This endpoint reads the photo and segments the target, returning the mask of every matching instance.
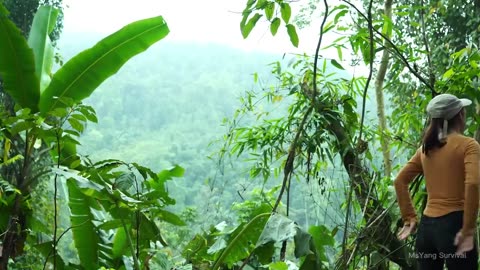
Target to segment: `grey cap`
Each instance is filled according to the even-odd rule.
[[[453,95],[449,94],[441,94],[436,96],[428,103],[427,108],[427,112],[431,118],[440,118],[445,120],[449,120],[459,113],[463,107],[471,105],[472,101],[468,99],[460,99]]]

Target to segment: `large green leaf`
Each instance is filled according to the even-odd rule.
[[[29,108],[34,112],[38,111],[38,103],[40,94],[39,85],[39,81],[35,73],[35,66],[33,53],[19,29],[15,26],[13,22],[8,19],[8,12],[4,6],[0,3],[0,77],[3,81],[4,90],[11,96],[16,103],[25,108]]]
[[[40,77],[40,93],[47,87],[50,82],[50,74],[52,69],[54,56],[54,50],[50,40],[49,35],[53,30],[55,26],[58,14],[58,10],[50,6],[41,6],[36,13],[33,22],[28,39],[28,45],[33,49],[35,60],[35,71],[39,79]]]
[[[258,241],[261,234],[270,216],[270,213],[262,213],[254,218],[249,222],[240,224],[232,233],[229,238],[227,242],[227,247],[223,251],[216,261],[213,267],[214,270],[218,269],[222,263],[226,263],[230,267],[239,260],[247,258],[252,251],[253,251],[255,247],[252,243],[256,243]]]
[[[199,264],[206,261],[210,261],[214,260],[214,255],[207,252],[216,241],[215,236],[219,233],[218,229],[213,226],[208,231],[203,233],[203,235],[197,234],[185,247],[182,252],[182,256],[188,261],[190,261],[195,264]]]
[[[271,242],[275,243],[276,242],[281,242],[293,238],[296,234],[296,227],[295,222],[284,216],[279,214],[273,214],[269,219],[262,232],[259,238],[256,247],[261,246]]]
[[[71,223],[74,243],[82,266],[86,269],[98,269],[98,248],[99,238],[96,232],[93,222],[93,216],[91,212],[89,202],[92,200],[82,193],[76,185],[75,180],[67,180],[67,184],[69,195],[69,203],[71,214]]]
[[[89,96],[101,83],[114,74],[132,57],[148,49],[151,45],[165,37],[169,32],[168,26],[162,17],[160,16],[134,22],[124,27],[118,31],[102,40],[93,47],[82,52],[74,57],[55,73],[50,84],[41,95],[40,102],[40,109],[42,113],[49,112],[55,108],[64,106],[59,99],[66,98],[70,98],[79,101]]]
[[[259,262],[263,264],[267,264],[271,262],[272,262],[272,258],[274,258],[275,249],[275,243],[271,242],[270,243],[257,247],[253,252],[256,256]]]
[[[321,225],[319,226],[313,226],[309,228],[309,232],[315,245],[316,251],[320,259],[320,260],[328,262],[328,259],[325,252],[326,252],[324,247],[327,246],[334,246],[335,242],[335,241],[330,232],[325,226]]]

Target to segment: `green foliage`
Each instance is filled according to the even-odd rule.
[[[283,164],[276,161],[286,158],[287,154],[286,150],[293,139],[290,127],[300,125],[301,117],[309,107],[308,101],[312,91],[308,86],[313,76],[313,68],[306,58],[300,58],[290,67],[284,68],[278,63],[274,63],[272,72],[278,79],[280,83],[276,88],[266,89],[261,93],[247,92],[242,109],[238,109],[236,116],[240,119],[245,115],[252,115],[257,119],[258,125],[246,127],[241,125],[241,121],[237,119],[231,119],[232,133],[227,140],[228,153],[239,156],[246,151],[255,162],[251,169],[251,176],[255,177],[261,174],[266,182],[272,174],[272,166],[274,166],[273,177],[277,177]],[[333,159],[337,147],[334,139],[323,131],[333,122],[343,121],[349,130],[353,132],[358,126],[358,116],[355,110],[357,95],[361,92],[364,85],[364,80],[354,78],[350,81],[338,76],[326,66],[328,62],[324,60],[323,67],[317,74],[318,84],[324,89],[318,99],[318,110],[322,114],[315,115],[308,124],[297,147],[318,157],[316,161],[318,165],[310,166],[316,170],[324,166],[322,162],[327,159],[334,163]],[[260,100],[266,100],[274,104],[278,102],[280,106],[275,107],[275,112],[256,111],[250,104],[254,104]],[[273,114],[285,114],[287,117],[277,118],[272,118]],[[300,159],[307,158],[303,154]]]
[[[289,23],[291,15],[291,8],[289,4],[284,2],[280,4],[280,8],[281,16],[284,22],[287,24]]]
[[[150,170],[137,164],[127,164],[117,160],[106,160],[91,164],[87,163],[85,169],[79,176],[69,172],[67,184],[70,194],[70,208],[72,212],[72,230],[82,266],[89,265],[96,268],[100,264],[118,267],[125,257],[135,260],[150,256],[150,247],[158,242],[167,245],[163,239],[157,224],[162,221],[172,223],[176,225],[184,225],[183,221],[173,213],[163,209],[167,205],[174,204],[174,200],[169,197],[165,187],[166,181],[174,177],[182,177],[183,169],[177,166],[169,170],[164,170],[156,174]],[[139,254],[131,253],[130,247],[134,247],[141,252]],[[92,233],[103,237],[91,237]]]
[[[252,218],[248,223],[243,223],[238,226],[232,233],[230,233],[227,240],[219,239],[216,241],[226,241],[227,245],[223,250],[219,252],[218,257],[213,266],[214,270],[218,269],[224,262],[230,269],[234,264],[242,259],[247,258],[249,254],[253,251],[254,247],[251,242],[256,242],[259,238],[266,223],[271,213],[262,213]]]
[[[297,36],[296,30],[294,26],[290,24],[287,24],[286,26],[288,35],[289,35],[291,43],[296,47],[298,47],[299,41],[298,34]]]
[[[14,226],[24,234],[31,229],[25,226],[33,225],[36,233],[42,233],[47,230],[32,221],[29,194],[42,176],[47,174],[54,178],[55,212],[58,205],[58,189],[64,186],[68,191],[68,204],[70,212],[70,227],[65,232],[72,231],[73,243],[78,254],[80,265],[73,261],[67,260],[57,251],[59,242],[65,234],[58,235],[58,213],[54,213],[56,219],[53,239],[49,240],[31,237],[38,244],[34,247],[44,256],[46,261],[52,263],[59,269],[69,266],[95,270],[102,266],[131,268],[130,261],[136,269],[147,267],[149,259],[158,249],[151,250],[156,244],[166,246],[158,227],[160,222],[168,222],[180,226],[185,224],[179,217],[164,208],[175,203],[168,193],[165,183],[175,177],[183,177],[184,169],[178,166],[155,173],[149,169],[136,163],[127,163],[117,160],[106,160],[94,163],[87,158],[80,158],[76,151],[78,139],[85,129],[87,121],[98,122],[93,107],[81,104],[81,100],[85,98],[132,57],[144,51],[151,45],[166,36],[169,30],[161,16],[132,23],[101,41],[92,48],[76,56],[57,72],[50,84],[50,76],[53,60],[53,49],[49,37],[56,23],[57,10],[47,6],[39,8],[33,21],[28,43],[15,26],[7,17],[7,10],[0,3],[0,23],[2,42],[0,46],[0,73],[4,79],[5,89],[18,105],[14,116],[2,115],[2,137],[5,143],[2,166],[15,166],[22,160],[22,171],[13,179],[1,182],[2,214],[2,230],[12,242],[4,242],[4,252],[18,245],[22,248],[25,240],[18,238],[20,234],[12,231]],[[55,164],[38,169],[32,163],[49,150]],[[24,146],[25,152],[10,158],[9,151],[13,140],[20,141]],[[10,251],[2,260],[18,258]],[[15,221],[20,217],[24,220],[21,225]],[[40,104],[41,117],[37,112]]]
[[[50,111],[61,106],[61,99],[65,97],[79,101],[89,96],[102,82],[115,73],[132,57],[144,51],[151,45],[165,37],[170,32],[163,18],[160,16],[131,23],[115,33],[105,38],[90,49],[83,52],[69,61],[59,70],[54,75],[51,82],[41,97],[40,102],[40,108],[43,113]]]
[[[274,20],[273,18],[270,28],[272,36],[275,36],[281,23],[281,20],[279,18],[275,18]]]
[[[7,233],[9,215],[16,198],[27,198],[20,208],[27,213],[28,227],[18,231],[32,231],[29,238],[26,248],[35,248],[40,260],[52,255],[57,259],[57,267],[130,269],[235,268],[244,263],[257,269],[287,269],[292,260],[302,269],[332,269],[332,257],[339,254],[336,222],[344,220],[343,209],[352,210],[346,243],[354,262],[350,267],[385,250],[377,242],[361,241],[369,213],[384,207],[387,218],[399,214],[385,207],[393,200],[390,177],[376,178],[380,165],[374,153],[377,147],[375,128],[369,122],[375,113],[368,111],[364,136],[358,139],[360,102],[367,79],[348,75],[352,65],[369,65],[380,51],[389,50],[394,61],[387,77],[387,87],[391,100],[390,121],[393,131],[386,135],[401,138],[391,146],[397,163],[413,148],[420,135],[418,131],[423,127],[423,109],[431,93],[405,69],[409,63],[416,63],[416,77],[433,75],[432,85],[438,92],[452,92],[462,96],[475,97],[478,90],[479,52],[469,40],[477,40],[478,19],[471,15],[479,10],[469,2],[457,4],[448,0],[441,5],[437,3],[398,5],[395,10],[397,21],[392,21],[374,11],[371,22],[347,5],[335,5],[329,12],[323,33],[342,35],[323,48],[328,56],[320,58],[315,79],[311,57],[302,56],[286,65],[279,62],[271,63],[274,86],[266,86],[263,76],[256,74],[253,79],[260,91],[247,91],[242,98],[242,105],[226,123],[228,129],[218,165],[221,177],[208,179],[210,193],[204,191],[198,181],[188,181],[188,188],[177,186],[168,190],[170,180],[184,175],[184,169],[178,166],[157,173],[133,161],[155,147],[155,155],[148,156],[148,161],[158,167],[181,160],[194,161],[188,180],[204,180],[214,165],[193,157],[204,154],[203,142],[205,135],[190,134],[191,125],[176,124],[177,131],[170,131],[168,122],[177,109],[173,103],[153,109],[143,108],[137,104],[157,104],[148,96],[138,95],[134,100],[117,92],[120,88],[153,94],[151,83],[159,72],[151,70],[126,75],[123,81],[136,81],[135,85],[124,83],[119,87],[109,85],[111,96],[96,104],[105,113],[109,128],[118,133],[107,133],[95,128],[97,143],[116,141],[111,152],[127,155],[128,163],[117,159],[94,161],[77,153],[80,137],[87,129],[87,122],[97,122],[96,110],[81,103],[107,78],[116,73],[125,62],[165,36],[169,32],[162,17],[137,22],[104,39],[92,48],[74,57],[54,75],[53,81],[48,85],[53,59],[48,37],[55,22],[55,11],[47,7],[39,9],[28,43],[21,39],[20,32],[6,19],[6,10],[0,10],[0,38],[14,42],[0,44],[0,73],[18,105],[13,116],[2,116],[2,170],[37,160],[49,150],[55,167],[42,165],[46,172],[29,165],[24,179],[0,180],[0,228]],[[191,57],[197,63],[194,68],[187,60],[183,66],[163,65],[171,70],[171,82],[162,82],[166,92],[181,92],[180,81],[195,91],[184,95],[203,104],[205,120],[216,121],[222,109],[229,115],[233,103],[216,109],[205,96],[220,95],[238,85],[226,83],[234,80],[245,81],[236,68],[234,76],[223,70],[214,80],[199,71],[186,82],[182,81],[188,69],[211,70],[211,57],[204,59],[198,54]],[[31,219],[30,191],[44,175],[54,177],[54,186],[69,192],[64,205],[72,212],[67,222],[61,222],[63,232],[72,232],[70,247],[76,256],[69,256],[52,250],[51,246],[70,241],[51,238],[52,230],[42,221]],[[296,27],[306,23],[293,14],[290,1],[248,0],[239,26],[245,39],[265,17],[273,36],[283,23],[292,45],[300,45]],[[180,216],[173,214],[176,194],[186,202],[199,204],[218,187],[220,180],[228,178],[243,189],[244,178],[262,178],[262,188],[255,188],[251,197],[246,199],[237,191],[243,202],[235,202],[234,188],[222,190],[232,206],[229,213],[215,212],[226,221],[210,228],[213,220],[200,209],[186,211]],[[349,165],[369,169],[362,177],[373,183],[354,190],[368,191],[368,200],[336,205],[333,201],[345,202],[345,190],[355,184],[344,180],[347,169],[340,166],[352,148],[358,163]],[[288,183],[288,204],[281,203],[276,213],[271,213],[290,150],[295,154],[294,173]],[[224,167],[229,157],[245,159],[245,163],[232,169],[249,165],[250,175],[240,177]],[[186,102],[179,106],[187,116],[177,122],[192,123],[198,116],[191,103]],[[207,230],[194,236],[189,243],[183,242],[195,231],[181,225],[197,226],[206,219]],[[111,107],[132,108],[130,113],[120,116],[107,115]],[[315,221],[301,220],[308,232],[296,224],[298,217],[309,217],[310,209],[316,216]],[[419,32],[423,28],[432,41],[429,53]],[[279,248],[286,243],[286,262],[278,261]],[[18,137],[25,152],[13,155],[9,149],[18,146]],[[30,258],[18,258],[20,267],[34,265]],[[478,117],[470,120],[469,134],[476,132]],[[386,46],[380,33],[391,36],[394,43]],[[146,124],[132,123],[132,116],[142,117]],[[320,1],[312,0],[305,4],[316,10]],[[178,252],[181,248],[185,262],[176,263]],[[420,203],[425,194],[420,191],[413,197]],[[176,96],[164,92],[163,99],[176,100]],[[371,41],[368,26],[372,23],[375,33]],[[353,51],[352,62],[348,68],[344,58],[348,58]],[[121,125],[130,127],[122,139]],[[422,26],[419,14],[424,14],[427,26]],[[195,196],[186,195],[185,190],[194,190]],[[9,57],[20,51],[23,58]],[[309,198],[319,205],[306,205]],[[222,209],[215,200],[215,210]],[[368,110],[372,102],[364,101]],[[165,144],[165,134],[171,137]],[[42,115],[37,114],[39,103]],[[209,95],[203,93],[204,84]],[[304,209],[296,208],[304,202]],[[263,189],[273,185],[269,192]]]
[[[242,13],[242,19],[240,25],[240,29],[243,37],[247,38],[261,17],[263,16],[262,13],[264,13],[266,18],[270,23],[270,31],[273,37],[275,36],[281,23],[280,18],[276,17],[274,19],[274,15],[278,10],[281,17],[286,26],[286,29],[292,44],[296,47],[298,47],[299,41],[295,25],[290,23],[291,13],[291,7],[288,1],[249,0],[245,8]],[[255,13],[251,18],[250,15],[255,12]]]
[[[58,14],[58,10],[50,6],[41,6],[38,10],[34,18],[28,41],[28,46],[33,49],[35,60],[35,72],[40,80],[40,94],[47,87],[50,82],[50,78],[54,59],[54,50],[49,37],[53,30],[56,24]]]
[[[18,28],[8,18],[8,12],[0,2],[0,40],[3,40],[0,44],[0,74],[3,80],[3,86],[6,92],[20,105],[25,108],[29,108],[35,113],[38,109],[38,103],[40,95],[39,79],[35,72],[34,56],[32,51],[28,46],[23,36]]]
[[[90,205],[96,201],[92,201],[88,196],[84,195],[75,184],[73,179],[66,182],[69,192],[69,205],[71,213],[71,222],[75,246],[82,266],[88,269],[94,269],[98,268],[98,252],[99,254],[98,248],[99,238],[93,223],[94,218],[90,210]]]
[[[279,251],[277,247],[286,241],[294,245],[295,253],[288,256],[299,258],[306,261],[311,259],[310,254],[319,254],[312,261],[317,265],[327,266],[329,262],[326,258],[326,252],[325,247],[334,245],[333,235],[323,226],[318,227],[313,226],[308,233],[303,230],[292,220],[280,214],[271,214],[271,207],[266,201],[274,199],[273,195],[279,188],[275,188],[265,192],[258,190],[254,191],[252,198],[232,207],[241,214],[239,218],[239,225],[230,230],[226,227],[226,223],[221,223],[200,235],[196,235],[185,248],[183,254],[194,267],[207,267],[211,265],[212,270],[223,266],[228,269],[240,265],[244,262],[249,262],[249,265],[258,269],[281,269],[287,264],[275,260],[275,252]],[[297,253],[297,250],[305,250]]]

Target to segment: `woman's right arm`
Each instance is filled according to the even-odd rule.
[[[479,202],[480,174],[480,145],[476,141],[472,139],[467,145],[465,151],[464,163],[465,165],[465,200],[464,209],[463,226],[461,231],[464,237],[465,236],[473,235],[476,229],[476,222],[478,215]]]

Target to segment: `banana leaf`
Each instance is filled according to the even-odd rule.
[[[74,179],[67,180],[67,184],[69,195],[69,205],[71,213],[70,217],[74,243],[77,250],[81,265],[86,269],[98,269],[99,263],[99,237],[96,231],[94,223],[93,225],[94,218],[90,208],[91,197],[90,199],[80,191]]]
[[[58,14],[58,10],[50,6],[40,6],[34,17],[33,22],[28,39],[28,45],[33,49],[35,60],[35,71],[39,79],[40,77],[40,93],[49,85],[50,79],[53,63],[54,55],[54,49],[50,40],[49,35],[53,30],[55,26]]]
[[[65,106],[62,102],[63,98],[72,99],[78,102],[89,96],[98,86],[108,78],[113,75],[132,57],[148,49],[151,45],[165,37],[169,32],[168,26],[162,17],[159,16],[134,22],[105,38],[91,48],[84,51],[75,56],[55,73],[50,84],[41,95],[40,100],[40,109],[42,113],[47,113],[56,108]]]
[[[4,91],[8,93],[17,104],[24,108],[29,108],[33,112],[37,112],[39,99],[40,95],[39,80],[35,73],[34,55],[32,50],[28,45],[26,40],[19,29],[15,25],[8,17],[8,12],[0,0],[0,78],[3,82]]]

